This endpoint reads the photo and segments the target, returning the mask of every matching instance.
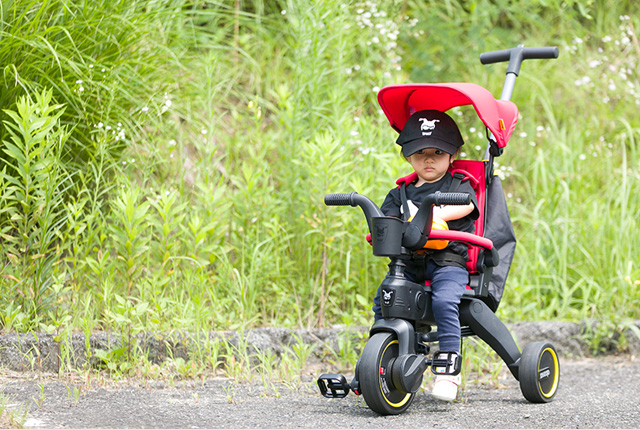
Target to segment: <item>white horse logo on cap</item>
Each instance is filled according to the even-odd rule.
[[[422,135],[424,136],[428,136],[432,134],[432,130],[434,130],[436,126],[435,123],[440,121],[437,119],[433,120],[429,120],[425,118],[419,118],[420,119],[418,120],[422,122],[421,127]]]

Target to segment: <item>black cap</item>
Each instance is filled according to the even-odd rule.
[[[435,148],[440,149],[452,155],[464,144],[461,134],[455,122],[450,116],[443,112],[435,110],[424,110],[413,113],[407,121],[396,142],[396,143],[402,147],[402,152],[405,157],[408,157],[419,150],[427,148]]]

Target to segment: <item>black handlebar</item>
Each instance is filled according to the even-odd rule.
[[[433,205],[468,205],[471,201],[470,195],[466,193],[446,193],[436,192],[425,197],[418,211],[411,222],[406,227],[402,241],[402,245],[410,249],[420,249],[425,245],[431,230],[431,226],[433,218]],[[372,223],[371,219],[375,217],[386,217],[380,209],[375,203],[368,198],[355,192],[345,193],[329,194],[325,196],[324,201],[327,206],[360,206],[364,213],[367,221],[370,233],[372,230]]]
[[[329,194],[325,196],[324,201],[327,206],[360,206],[364,213],[370,232],[372,228],[371,221],[371,217],[383,217],[384,215],[375,203],[368,198],[355,192],[345,193]]]
[[[558,57],[559,53],[558,47],[533,47],[527,48],[520,44],[518,47],[509,49],[502,50],[483,53],[480,56],[480,60],[482,64],[491,64],[493,63],[509,61],[507,73],[519,74],[521,63],[527,59],[553,59]]]

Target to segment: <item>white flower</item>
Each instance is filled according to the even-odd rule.
[[[105,125],[101,122],[100,122],[97,124],[97,128],[101,128]]]
[[[579,157],[579,159],[584,161],[587,158],[585,154],[581,154]]]
[[[281,13],[281,15],[286,15],[287,13],[287,11],[286,10],[282,10]]]
[[[378,91],[379,93],[380,89],[378,86],[376,86],[372,88],[372,91],[377,93]]]
[[[145,106],[141,108],[141,111],[144,112],[148,112],[149,108],[146,106]]]
[[[175,146],[176,144],[176,140],[172,139],[167,143],[171,146]]]

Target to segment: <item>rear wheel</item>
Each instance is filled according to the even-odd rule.
[[[394,415],[402,413],[408,408],[415,397],[415,393],[408,393],[397,390],[393,383],[391,375],[391,366],[399,354],[399,346],[398,341],[393,333],[375,333],[366,344],[361,357],[358,370],[360,389],[365,400],[370,409],[382,415]]]
[[[523,350],[518,371],[520,386],[523,396],[529,401],[535,403],[546,403],[552,401],[557,391],[559,383],[560,371],[559,360],[554,347],[550,343],[544,342],[536,342],[527,345]]]

